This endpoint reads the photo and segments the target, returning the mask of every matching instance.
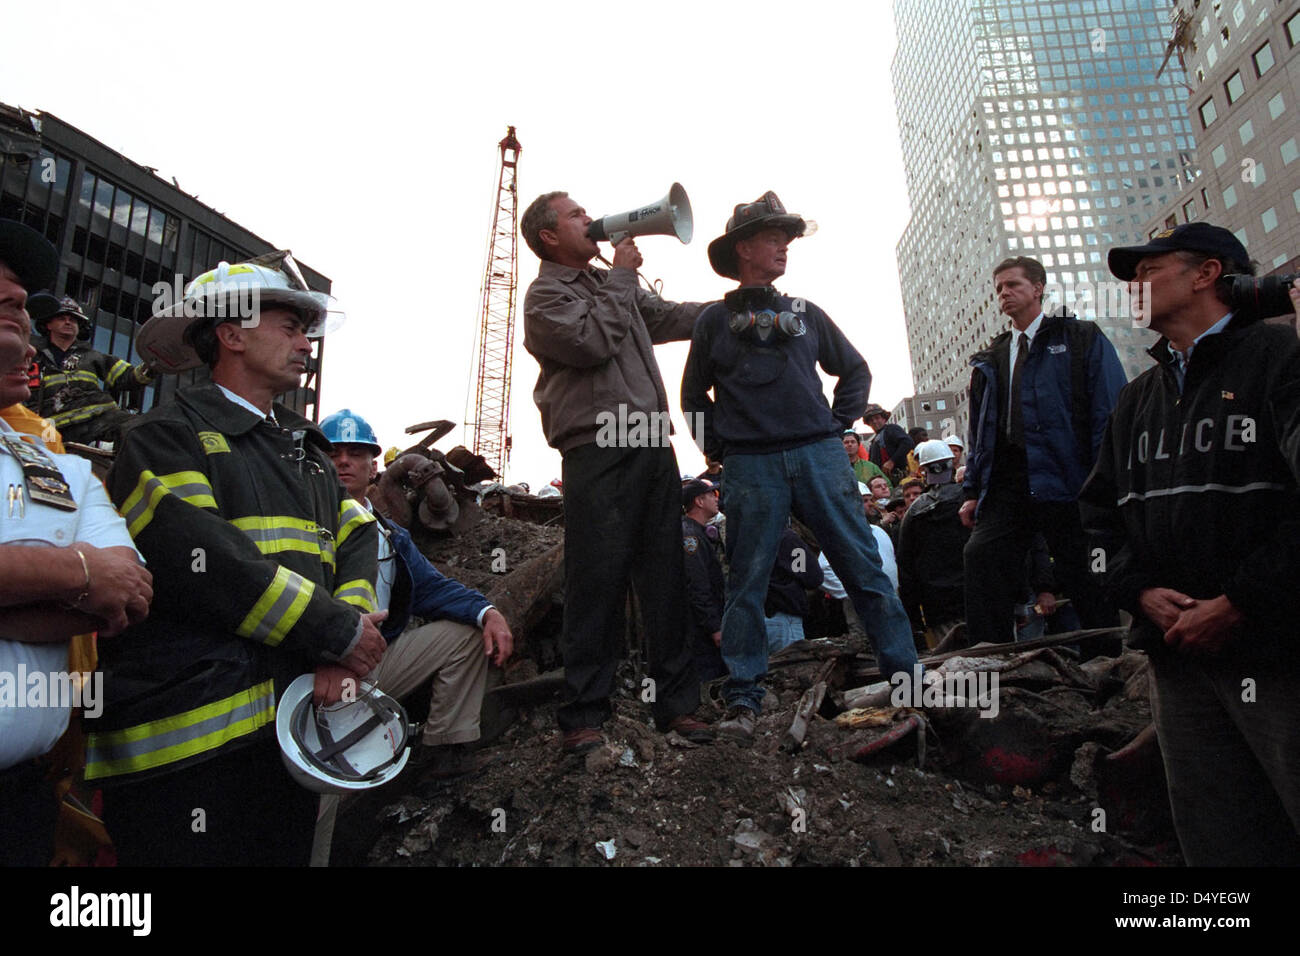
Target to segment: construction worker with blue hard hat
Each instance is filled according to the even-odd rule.
[[[481,594],[441,574],[415,546],[407,529],[375,510],[366,495],[383,451],[368,421],[348,408],[323,418],[320,429],[332,443],[330,454],[341,482],[356,503],[374,513],[379,525],[378,574],[374,585],[379,609],[389,611],[381,632],[389,645],[383,659],[368,679],[392,697],[402,699],[422,686],[432,686],[429,710],[412,764],[421,775],[448,778],[471,772],[478,766],[471,749],[480,736],[480,714],[490,665],[504,666],[513,651],[513,637],[505,617]],[[338,802],[326,797],[318,819],[312,864],[327,863]]]
[[[321,429],[327,439],[333,444],[355,444],[367,446],[372,449],[374,456],[378,456],[383,453],[372,428],[366,420],[348,409],[343,409],[326,417],[320,424]]]

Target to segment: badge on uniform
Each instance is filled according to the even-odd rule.
[[[25,441],[19,437],[11,435],[3,435],[3,444],[19,463],[22,469],[28,497],[33,501],[65,511],[76,511],[78,506],[70,493],[69,486],[55,461],[41,445]]]
[[[687,536],[683,538],[684,549],[687,554],[695,554],[698,549],[698,540],[693,536]]]

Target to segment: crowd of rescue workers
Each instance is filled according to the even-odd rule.
[[[905,430],[869,398],[872,374],[855,345],[813,300],[777,291],[793,241],[810,230],[773,192],[738,206],[707,250],[712,270],[737,285],[718,302],[669,302],[642,285],[635,239],[617,241],[603,269],[587,212],[565,192],[544,193],[526,208],[519,228],[541,265],[524,298],[524,346],[541,367],[533,395],[547,442],[561,454],[564,522],[563,692],[556,709],[560,760],[601,747],[627,645],[629,606],[638,608],[646,719],[696,745],[747,746],[756,734],[769,658],[803,639],[812,601],[831,611],[887,677],[929,680],[922,657],[980,643],[1007,644],[1051,633],[1080,634],[1065,654],[1119,655],[1122,639],[1150,660],[1153,715],[1182,853],[1189,865],[1300,863],[1300,698],[1293,693],[1300,543],[1300,349],[1294,325],[1263,320],[1300,302],[1289,278],[1259,277],[1241,241],[1227,229],[1196,221],[1108,251],[1108,268],[1131,295],[1133,324],[1154,330],[1150,367],[1130,383],[1103,329],[1045,298],[1048,269],[1027,255],[989,263],[988,278],[1008,327],[972,356],[965,434]],[[8,865],[328,865],[338,815],[352,797],[410,772],[449,780],[481,771],[480,714],[489,674],[515,654],[511,622],[481,594],[440,573],[373,495],[384,449],[362,410],[343,409],[313,423],[276,399],[299,388],[317,339],[331,326],[331,299],[311,289],[288,252],[212,266],[136,332],[137,365],[94,348],[95,324],[75,298],[54,292],[64,274],[54,244],[22,223],[0,219],[0,509],[0,861]],[[683,478],[667,429],[670,401],[653,345],[690,341],[679,403],[708,467]],[[193,381],[139,414],[163,376],[194,372]],[[611,433],[602,422],[657,421],[651,440]],[[412,726],[401,701],[428,690],[428,718]],[[819,370],[836,382],[828,401]]]

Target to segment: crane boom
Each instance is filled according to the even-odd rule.
[[[473,449],[503,478],[510,454],[511,440],[508,427],[517,276],[517,231],[518,201],[516,180],[517,164],[521,147],[515,135],[515,127],[509,126],[506,136],[500,141],[497,189],[493,206],[491,230],[481,292],[480,331],[477,347],[477,378],[473,419]]]

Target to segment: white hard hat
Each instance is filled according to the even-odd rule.
[[[397,776],[409,760],[407,717],[400,703],[362,680],[357,698],[318,708],[313,703],[315,675],[308,673],[293,680],[277,707],[276,730],[282,758],[293,780],[310,790],[321,793],[341,793],[366,790],[385,784]]]
[[[947,446],[955,446],[960,449],[964,450],[964,441],[955,434],[950,434],[943,437],[942,440]]]
[[[332,298],[324,293],[310,290],[289,253],[284,251],[246,262],[232,264],[224,261],[191,281],[186,287],[181,301],[173,302],[167,294],[156,299],[154,313],[137,334],[136,348],[155,369],[170,374],[176,374],[203,365],[201,359],[186,337],[187,330],[198,321],[237,321],[255,323],[260,308],[274,306],[289,307],[303,316],[308,338],[318,338],[342,324],[344,313],[331,309]]]
[[[955,456],[945,440],[932,439],[921,443],[916,450],[916,456],[918,464],[923,467],[946,460],[951,461]]]

